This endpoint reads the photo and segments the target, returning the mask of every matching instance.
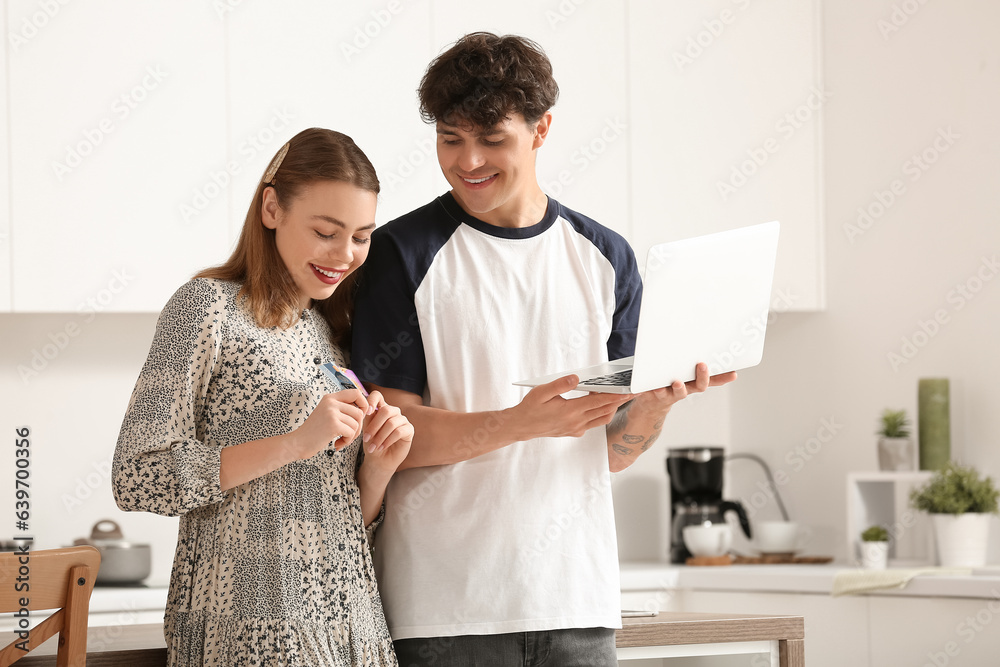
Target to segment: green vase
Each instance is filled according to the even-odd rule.
[[[945,378],[924,378],[919,380],[918,391],[918,429],[920,470],[938,470],[950,461],[950,413],[949,380]]]

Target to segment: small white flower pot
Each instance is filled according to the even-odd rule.
[[[981,567],[985,565],[988,541],[989,523],[992,515],[987,513],[966,513],[957,515],[947,514],[931,514],[935,532],[939,561],[942,567]]]
[[[864,569],[879,570],[884,570],[887,566],[889,542],[881,542],[861,541],[861,565]]]

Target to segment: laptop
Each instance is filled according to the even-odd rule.
[[[695,379],[695,367],[698,362],[707,362],[711,375],[753,367],[761,362],[778,241],[779,222],[773,221],[652,246],[647,255],[634,356],[519,381],[515,385],[538,386],[573,373],[581,378],[577,390],[610,393],[638,393],[671,385],[675,380],[688,381]]]

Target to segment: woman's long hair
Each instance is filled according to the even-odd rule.
[[[297,134],[288,143],[287,153],[268,183],[261,179],[257,187],[235,250],[225,264],[200,271],[195,278],[210,278],[242,282],[240,296],[245,297],[258,325],[263,328],[292,326],[299,319],[298,290],[277,249],[275,231],[264,226],[262,219],[262,193],[266,187],[274,187],[279,207],[287,209],[305,186],[318,181],[337,181],[350,183],[364,190],[378,194],[380,187],[375,170],[368,158],[347,135],[330,130],[312,127]],[[315,302],[315,308],[330,324],[333,342],[342,348],[350,350],[351,318],[359,271],[355,270],[345,278],[329,298]],[[272,170],[275,158],[265,174]]]

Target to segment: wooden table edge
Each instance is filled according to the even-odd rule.
[[[616,646],[620,648],[730,642],[804,640],[804,618],[800,616],[783,616],[693,613],[681,612],[660,612],[656,617],[622,618],[623,627],[616,631]]]

